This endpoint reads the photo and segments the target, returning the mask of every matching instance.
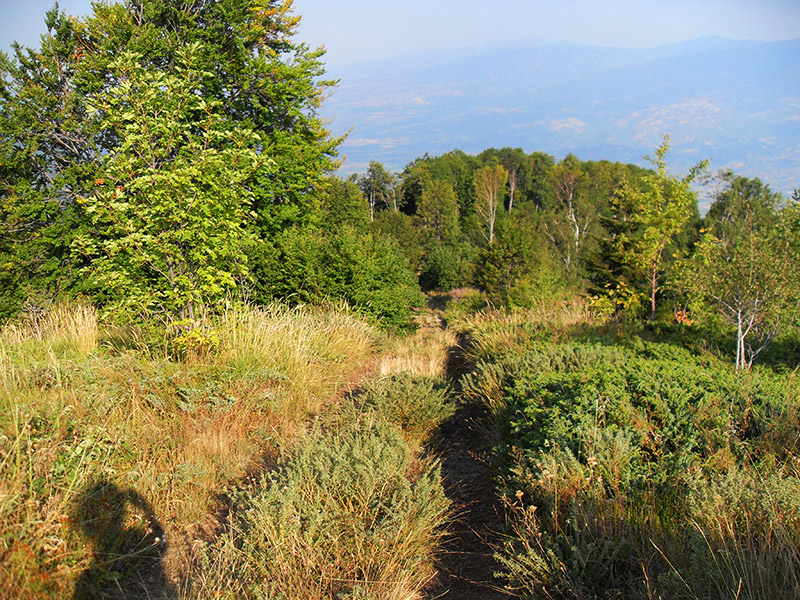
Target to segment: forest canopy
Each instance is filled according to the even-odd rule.
[[[390,330],[413,329],[413,310],[421,304],[421,291],[477,286],[490,306],[509,308],[581,297],[616,323],[650,323],[694,312],[735,331],[737,367],[746,368],[768,343],[797,324],[798,257],[797,198],[784,199],[759,180],[725,172],[711,176],[704,161],[682,177],[669,171],[669,135],[648,159],[650,168],[607,161],[584,161],[571,154],[560,160],[543,152],[493,147],[473,156],[459,150],[414,159],[398,173],[373,160],[365,172],[344,179],[336,174],[340,139],[332,136],[318,113],[326,91],[336,83],[325,78],[324,52],[294,40],[300,21],[289,0],[207,0],[200,2],[132,0],[114,4],[99,3],[87,17],[70,17],[56,7],[47,13],[40,48],[18,46],[0,62],[0,255],[0,319],[63,297],[83,297],[117,320],[158,319],[180,336],[202,328],[207,316],[229,301],[312,303],[342,300]],[[701,179],[711,191],[711,210],[702,218],[696,200]]]

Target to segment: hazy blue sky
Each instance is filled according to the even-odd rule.
[[[800,37],[800,0],[295,0],[296,12],[303,16],[299,37],[313,46],[324,45],[328,52],[326,63],[332,67],[438,49],[464,47],[488,43],[535,38],[548,41],[566,41],[608,46],[647,47],[709,35],[716,35],[738,39],[780,40]],[[13,40],[36,45],[41,32],[44,12],[53,5],[53,0],[0,0],[0,48],[7,50]],[[83,14],[91,10],[91,0],[61,0],[60,6],[72,14]]]

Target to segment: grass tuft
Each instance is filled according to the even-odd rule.
[[[202,573],[189,597],[203,598],[218,595],[301,599],[346,598],[370,598],[378,600],[415,600],[434,574],[432,553],[448,510],[448,501],[444,495],[437,463],[416,458],[405,442],[399,427],[386,421],[375,411],[360,413],[332,433],[317,424],[298,446],[298,451],[248,496],[239,497],[229,537],[209,548],[205,556]]]

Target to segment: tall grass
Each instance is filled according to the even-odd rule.
[[[100,490],[115,490],[122,522],[139,528],[136,506],[147,505],[153,521],[161,524],[169,541],[161,561],[170,576],[179,577],[196,539],[219,529],[214,514],[221,514],[220,495],[274,459],[301,436],[307,418],[322,409],[339,389],[354,385],[356,377],[374,357],[377,338],[368,325],[343,311],[318,309],[287,309],[279,306],[231,311],[212,325],[220,337],[218,352],[179,360],[145,343],[146,337],[102,326],[91,308],[61,306],[38,318],[6,326],[0,336],[0,598],[71,598],[75,582],[90,572],[99,581],[125,581],[124,555],[139,552],[135,546],[117,548],[120,561],[98,561],[98,542],[86,536],[78,507],[104,501]],[[118,532],[126,540],[136,536]]]
[[[220,322],[221,343],[213,361],[229,368],[231,377],[246,379],[256,376],[271,378],[282,384],[287,392],[277,400],[276,408],[300,419],[320,409],[331,394],[337,392],[364,364],[364,359],[370,357],[376,349],[376,334],[373,328],[342,305],[327,309],[304,306],[288,308],[278,303],[264,308],[235,308],[226,312]]]
[[[572,301],[559,304],[540,305],[532,308],[521,308],[510,311],[485,310],[469,314],[458,320],[453,326],[467,333],[471,341],[469,351],[470,358],[474,361],[485,359],[489,361],[525,346],[533,340],[545,339],[566,341],[575,335],[580,335],[589,330],[601,327],[603,320],[580,299],[576,298]]]
[[[0,338],[5,345],[25,345],[29,348],[37,347],[75,358],[86,357],[97,349],[99,338],[98,315],[94,307],[87,305],[78,305],[58,304],[41,312],[32,314],[3,328]]]
[[[455,339],[441,331],[437,324],[404,338],[383,338],[383,353],[369,373],[373,376],[334,410],[327,411],[297,445],[294,453],[285,456],[280,466],[253,489],[238,496],[231,509],[231,525],[226,536],[205,546],[186,597],[191,599],[213,597],[252,598],[413,600],[418,599],[434,575],[433,558],[449,512],[436,460],[419,456],[422,448],[436,427],[455,412],[445,378],[447,350]],[[337,348],[333,340],[327,348]]]
[[[449,352],[457,346],[457,335],[451,330],[437,326],[420,328],[412,335],[391,339],[388,347],[382,352],[378,366],[378,373],[382,376],[389,376],[393,374],[405,372],[418,376],[441,376],[447,373]]]

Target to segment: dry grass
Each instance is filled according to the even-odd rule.
[[[576,298],[572,302],[527,308],[516,309],[508,311],[485,310],[467,316],[457,324],[458,328],[469,332],[472,342],[469,355],[474,359],[491,358],[504,355],[508,349],[523,346],[540,331],[550,340],[567,340],[579,330],[602,325],[602,317],[597,314],[580,299]]]
[[[115,489],[117,498],[137,499],[152,512],[153,525],[164,529],[170,542],[163,560],[168,571],[177,576],[197,531],[214,527],[208,518],[218,509],[218,496],[275,457],[301,435],[306,419],[323,408],[339,387],[346,385],[375,354],[376,337],[370,326],[341,310],[271,308],[230,311],[214,326],[220,337],[218,354],[177,361],[156,346],[145,346],[142,335],[103,328],[92,308],[60,306],[42,316],[9,326],[0,331],[0,598],[71,598],[75,579],[89,567],[99,543],[87,538],[77,505],[93,504],[93,482],[104,481],[97,489]],[[135,529],[133,500],[125,500],[125,522]],[[116,562],[96,569],[96,575],[114,575]],[[119,555],[134,550],[118,548]]]
[[[31,342],[50,351],[78,358],[87,356],[98,348],[99,337],[98,314],[94,307],[86,305],[73,306],[66,304],[59,304],[37,313],[29,314],[24,318],[3,328],[0,338],[7,346]]]
[[[441,376],[446,374],[449,351],[457,345],[457,336],[452,330],[441,328],[438,320],[435,319],[425,324],[412,335],[405,337],[392,339],[388,347],[381,355],[378,366],[378,372],[382,377],[404,372],[419,376]]]
[[[457,343],[454,335],[441,329],[439,319],[431,319],[414,335],[400,338],[384,336],[380,356],[367,370],[375,377],[360,388],[359,396],[345,399],[337,409],[328,412],[283,461],[279,468],[234,502],[228,534],[205,546],[185,598],[292,598],[314,600],[337,598],[387,600],[418,600],[434,574],[433,557],[448,516],[449,503],[444,494],[436,461],[419,455],[422,445],[439,423],[453,413],[445,380],[448,350]],[[328,349],[336,348],[336,340],[329,340]]]
[[[342,306],[325,309],[303,306],[290,309],[280,305],[274,305],[261,309],[234,309],[227,312],[220,324],[222,339],[220,351],[214,356],[214,363],[229,366],[232,376],[246,380],[256,374],[266,375],[282,383],[287,392],[277,399],[276,409],[295,418],[302,418],[320,409],[326,400],[351,378],[376,349],[376,333],[372,327]]]

